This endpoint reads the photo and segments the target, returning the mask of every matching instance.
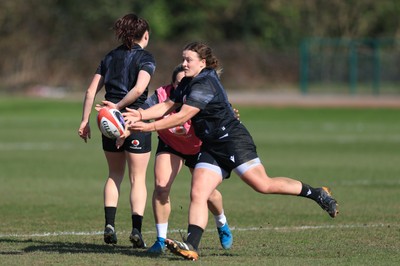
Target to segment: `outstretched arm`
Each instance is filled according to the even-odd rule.
[[[128,112],[124,113],[123,114],[124,117],[127,125],[129,126],[129,125],[139,121],[146,120],[156,119],[161,117],[169,113],[177,108],[180,104],[175,103],[168,99],[165,101],[157,104],[145,110],[135,110],[127,108]]]
[[[128,127],[130,130],[144,132],[148,132],[171,128],[183,124],[197,114],[201,110],[195,107],[184,104],[179,112],[173,114],[165,118],[151,123],[137,122],[129,124]],[[145,119],[149,119],[146,116]]]

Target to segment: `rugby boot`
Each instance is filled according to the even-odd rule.
[[[188,260],[196,261],[200,258],[197,252],[193,247],[192,245],[186,242],[182,242],[175,240],[170,239],[166,239],[165,243],[166,243],[168,249],[174,254],[182,257]]]
[[[226,222],[225,225],[217,229],[220,241],[221,246],[225,249],[230,249],[232,245],[233,239],[229,226]]]
[[[115,229],[112,225],[108,224],[109,225],[106,225],[104,232],[104,242],[108,244],[117,244],[117,237]]]
[[[159,255],[164,253],[165,251],[165,239],[161,237],[157,237],[157,239],[153,245],[147,250],[147,252],[155,255]]]
[[[146,244],[145,244],[142,236],[140,232],[135,228],[134,228],[131,233],[129,239],[132,244],[133,248],[146,248]]]
[[[329,215],[334,219],[339,212],[338,209],[338,205],[336,200],[332,197],[330,189],[326,187],[322,187],[315,190],[319,191],[319,194],[317,202],[321,207],[323,209],[328,212]]]

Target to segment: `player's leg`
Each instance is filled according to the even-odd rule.
[[[240,175],[242,180],[256,191],[265,194],[278,194],[295,195],[299,195],[301,191],[302,186],[301,182],[296,180],[284,177],[278,177],[270,178],[267,174],[262,164],[258,163],[250,168]]]
[[[104,189],[104,200],[105,222],[104,241],[108,244],[117,244],[117,237],[115,229],[115,219],[118,202],[119,198],[120,188],[124,175],[125,167],[125,156],[123,152],[112,152],[104,151],[105,155],[108,165],[109,170],[108,177],[105,184]]]
[[[146,173],[151,154],[150,152],[144,153],[137,153],[125,152],[128,166],[129,177],[131,186],[130,193],[130,202],[132,218],[132,232],[130,236],[130,240],[132,243],[134,248],[144,248],[145,246],[141,233],[142,222],[145,208],[146,204],[147,195],[146,178]]]
[[[152,200],[153,212],[156,225],[157,237],[155,243],[147,251],[154,254],[160,254],[164,252],[165,246],[165,240],[167,236],[168,224],[168,220],[171,212],[170,197],[169,197],[171,188],[173,183],[183,164],[183,159],[177,155],[165,152],[156,154],[154,169],[155,175],[154,188]]]
[[[198,249],[202,235],[207,224],[208,218],[208,210],[207,201],[213,192],[222,181],[222,175],[212,170],[205,168],[196,168],[193,173],[191,189],[191,200],[189,210],[189,215],[188,236],[185,242],[181,242],[176,240],[167,239],[166,243],[168,248],[174,253],[190,260],[198,260]]]
[[[317,202],[331,217],[335,217],[338,213],[336,200],[332,198],[330,191],[326,187],[318,188],[314,188],[297,180],[286,177],[276,177],[270,178],[267,174],[263,165],[259,161],[258,159],[254,159],[253,165],[248,162],[237,168],[234,171],[238,173],[242,180],[256,191],[265,194],[277,194],[301,196],[311,199]]]
[[[211,195],[217,187],[222,181],[222,176],[216,172],[206,168],[196,168],[193,173],[191,189],[191,200],[189,210],[189,224],[193,224],[205,229],[208,221],[208,206],[207,202]]]
[[[214,216],[214,217],[221,246],[225,249],[230,249],[232,245],[233,239],[229,226],[227,222],[227,219],[224,213],[223,204],[223,200],[222,195],[218,190],[214,190],[210,196],[207,202],[208,206],[208,208]]]
[[[223,205],[223,201],[221,193],[215,189],[207,200],[207,204],[208,208],[211,212],[213,214],[217,229],[217,230],[221,245],[224,249],[228,249],[232,246],[233,238],[229,226],[227,222],[227,219],[224,213]],[[188,166],[192,176],[193,176],[193,172],[195,167],[198,162],[199,155],[197,154],[195,155],[189,155],[185,157],[185,165]]]

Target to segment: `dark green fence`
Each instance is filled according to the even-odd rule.
[[[312,93],[330,93],[361,94],[400,94],[400,41],[393,39],[338,39],[316,38],[310,38],[302,41],[300,48],[300,89],[303,94]]]

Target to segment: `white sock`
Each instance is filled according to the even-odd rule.
[[[168,223],[163,223],[161,224],[156,224],[157,236],[158,237],[160,237],[166,239],[167,235],[168,225]]]
[[[225,214],[224,216],[224,211],[222,211],[222,213],[218,215],[214,215],[214,217],[217,228],[220,228],[226,224],[227,220]]]

